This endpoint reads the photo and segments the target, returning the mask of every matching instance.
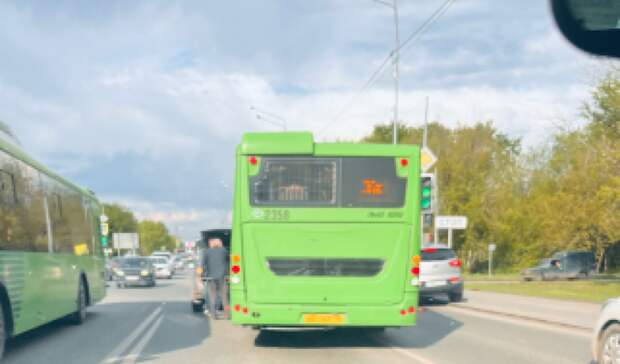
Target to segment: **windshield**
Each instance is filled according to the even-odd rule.
[[[146,268],[150,266],[150,262],[145,258],[127,258],[122,260],[120,264],[122,268]]]

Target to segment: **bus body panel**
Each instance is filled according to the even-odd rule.
[[[245,275],[248,301],[258,303],[325,304],[350,304],[361,305],[376,304],[387,305],[401,302],[404,294],[404,281],[408,273],[405,268],[409,259],[402,251],[408,251],[409,233],[408,227],[402,224],[292,224],[245,224],[243,228],[245,264],[246,270]],[[352,264],[361,265],[357,262],[371,261],[381,268],[377,273],[374,265],[366,269],[374,269],[366,272],[359,268],[345,272],[347,260],[354,260]],[[326,262],[344,260],[344,264],[323,269],[319,266],[308,265],[307,261]],[[295,261],[295,266],[274,267],[271,263]]]

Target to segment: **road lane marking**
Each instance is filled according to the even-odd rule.
[[[132,351],[128,355],[123,358],[122,364],[134,364],[140,356],[144,348],[150,341],[153,336],[159,327],[163,319],[163,316],[160,316],[156,322],[152,325],[144,335],[141,340],[137,343]]]
[[[162,308],[165,303],[162,303],[135,329],[131,333],[128,337],[119,344],[101,363],[108,364],[115,363],[121,360],[121,355],[126,352],[129,347],[136,339],[155,319],[161,312]]]
[[[420,355],[414,352],[405,349],[400,347],[394,346],[385,338],[381,338],[375,337],[374,339],[381,344],[386,346],[388,348],[393,350],[398,353],[406,356],[414,360],[418,363],[423,364],[435,364],[435,363]]]

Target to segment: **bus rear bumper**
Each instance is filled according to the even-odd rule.
[[[232,310],[232,322],[239,325],[259,327],[402,327],[415,325],[418,309],[416,297],[404,303],[390,305],[354,306],[336,305],[332,306],[318,305],[270,304],[250,304],[246,307],[238,307],[240,311]],[[325,321],[321,322],[324,317]]]

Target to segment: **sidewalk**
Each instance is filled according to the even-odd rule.
[[[564,325],[576,327],[589,330],[594,328],[602,306],[598,304],[570,301],[505,294],[466,290],[463,302],[453,304],[454,306],[462,308],[493,313],[504,314],[517,317],[521,317]]]

